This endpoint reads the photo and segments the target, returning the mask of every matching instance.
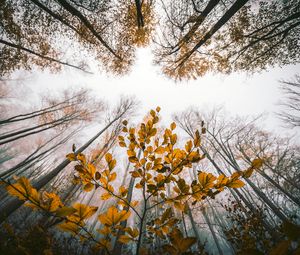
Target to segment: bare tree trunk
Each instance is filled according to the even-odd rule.
[[[202,211],[202,213],[209,228],[212,235],[217,248],[220,255],[223,255],[223,253],[219,243],[219,241],[216,235],[212,225],[211,224],[209,217],[206,212],[206,208],[203,208]]]

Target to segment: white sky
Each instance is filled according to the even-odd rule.
[[[90,88],[100,97],[104,98],[109,102],[113,103],[117,101],[120,95],[135,95],[141,103],[141,112],[142,116],[153,107],[160,106],[162,109],[161,113],[165,121],[171,121],[171,113],[182,111],[191,106],[210,109],[215,106],[223,105],[228,112],[242,116],[249,115],[257,115],[263,113],[267,113],[266,124],[266,128],[278,132],[296,132],[297,130],[287,130],[282,129],[282,124],[276,117],[274,113],[280,109],[278,105],[281,95],[278,81],[283,79],[287,80],[292,79],[295,74],[300,73],[300,65],[288,66],[281,68],[276,68],[253,75],[247,75],[243,73],[228,75],[222,75],[210,74],[193,81],[177,83],[162,76],[158,67],[152,65],[152,59],[150,49],[139,49],[137,55],[136,63],[130,74],[122,77],[110,77],[105,74],[99,74],[89,75],[69,69],[60,74],[53,75],[46,72],[32,74],[25,84],[31,88],[33,94],[44,92],[47,90],[54,91],[70,87],[86,87]],[[28,93],[26,97],[34,98],[32,94]]]

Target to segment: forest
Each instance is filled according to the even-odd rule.
[[[51,0],[0,0],[0,255],[156,255],[300,255],[300,0]]]

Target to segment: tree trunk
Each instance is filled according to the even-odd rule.
[[[66,166],[70,164],[70,160],[66,159],[63,161],[55,168],[50,172],[44,176],[42,177],[33,184],[33,187],[37,189],[38,190],[42,188],[47,184],[63,170]],[[24,202],[25,201],[21,201],[16,198],[12,198],[4,207],[5,208],[1,208],[0,223],[2,223],[5,217],[9,216],[9,215],[20,207]],[[125,113],[127,111],[123,111],[122,113],[115,118],[108,124],[99,132],[86,143],[75,152],[76,155],[82,152],[87,148],[104,132],[116,121],[122,117]]]

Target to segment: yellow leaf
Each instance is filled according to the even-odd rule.
[[[43,199],[45,199],[45,201],[43,201],[42,206],[50,212],[53,212],[57,210],[58,208],[59,207],[63,205],[61,201],[59,196],[54,193],[50,193],[44,192],[43,195]]]
[[[134,186],[138,189],[140,189],[144,187],[139,183],[138,183]]]
[[[257,158],[258,159],[254,159],[251,164],[251,167],[255,168],[253,169],[257,169],[261,168],[262,164],[263,166],[264,160],[263,159]]]
[[[139,202],[140,201],[132,201],[130,205],[133,207],[137,206]]]
[[[91,176],[94,176],[96,171],[96,169],[94,165],[90,163],[87,165],[87,167],[88,171]]]
[[[209,189],[213,187],[214,186],[214,182],[216,179],[216,177],[210,173],[208,173],[202,172],[198,174],[198,178],[199,182],[203,189]]]
[[[192,141],[188,141],[185,146],[185,150],[189,153],[191,151],[192,147]]]
[[[64,206],[64,207],[57,209],[55,213],[58,216],[63,217],[68,216],[76,212],[77,210],[75,208],[69,207]]]
[[[162,146],[158,146],[160,147],[156,148],[155,153],[159,154],[163,154],[165,151],[165,150]]]
[[[69,153],[71,154],[67,154],[66,157],[67,159],[71,161],[75,161],[76,159],[76,157],[74,153]]]
[[[227,187],[234,188],[239,188],[244,186],[245,184],[243,181],[239,180],[235,180],[233,181],[228,184],[227,183]]]
[[[120,186],[119,189],[119,193],[122,195],[120,196],[125,196],[126,195],[128,191],[124,186]]]
[[[116,172],[112,172],[114,173],[110,174],[109,179],[109,181],[114,181],[115,180],[117,176]]]
[[[64,231],[72,233],[74,235],[76,235],[79,229],[79,228],[75,223],[69,222],[64,222],[62,223],[57,225],[58,228]]]
[[[136,157],[136,152],[132,150],[127,150],[127,153],[128,157]]]
[[[157,132],[157,129],[156,128],[152,128],[149,134],[151,136],[155,136]]]
[[[109,226],[118,224],[119,222],[127,220],[130,215],[130,212],[125,210],[123,210],[119,212],[117,208],[113,206],[109,207],[111,208],[108,208],[107,212],[98,216],[99,221],[103,224]]]
[[[250,168],[248,169],[243,172],[243,176],[244,178],[248,178],[253,174],[254,168]]]
[[[107,235],[111,233],[111,229],[109,227],[105,226],[101,229],[97,230],[98,232],[104,235]]]
[[[91,183],[87,183],[86,186],[85,184],[83,188],[85,192],[89,192],[93,190],[94,189],[94,185]]]
[[[133,163],[137,163],[138,162],[138,158],[136,157],[129,157],[128,160],[129,158],[129,162]]]
[[[200,137],[200,135],[198,130],[196,130],[195,135],[194,141],[194,145],[195,147],[199,147],[200,145],[200,140],[201,142]]]
[[[118,240],[118,241],[126,244],[130,241],[131,241],[131,237],[130,237],[126,235],[121,235]]]
[[[241,173],[240,172],[236,172],[232,174],[230,178],[232,181],[235,180],[237,180],[241,175]]]
[[[176,134],[172,134],[171,139],[171,143],[173,146],[176,142],[177,140],[177,135]]]
[[[151,110],[150,113],[151,116],[154,117],[155,117],[156,114],[154,110]]]
[[[111,194],[107,192],[103,194],[102,193],[101,198],[102,200],[106,200],[110,198],[111,196]]]
[[[24,177],[22,177],[17,180],[17,183],[7,186],[6,189],[10,195],[17,197],[21,200],[27,200],[31,198],[36,201],[38,201],[38,195],[37,190],[32,187],[28,179]]]
[[[108,165],[109,169],[112,170],[116,165],[116,160],[114,159],[110,161]]]
[[[158,105],[156,108],[156,112],[160,112],[161,109]]]
[[[73,208],[75,208],[77,212],[76,213],[77,216],[82,220],[86,219],[92,216],[97,211],[98,207],[90,206],[78,203],[75,203],[73,206]]]
[[[119,146],[122,147],[126,147],[126,143],[124,142],[119,142]]]
[[[172,122],[170,126],[170,129],[173,130],[176,128],[176,123],[174,122]]]
[[[111,162],[112,159],[112,155],[109,153],[108,153],[105,155],[105,159],[107,163]]]
[[[80,153],[77,155],[77,159],[80,161],[81,161],[82,164],[86,164],[86,158],[84,154]]]

